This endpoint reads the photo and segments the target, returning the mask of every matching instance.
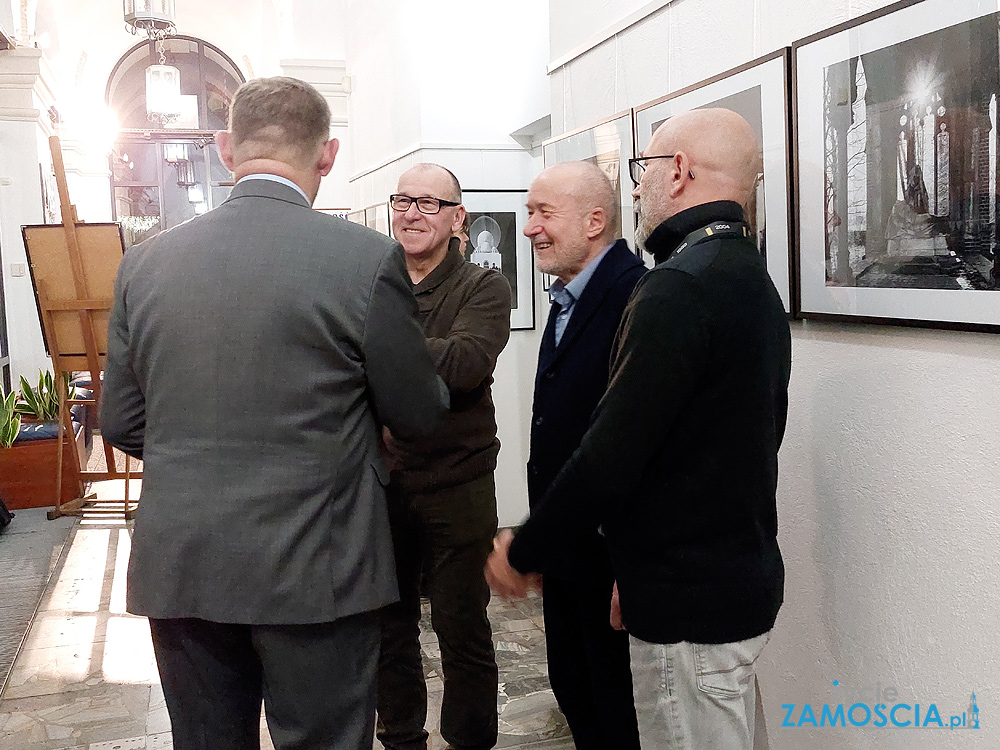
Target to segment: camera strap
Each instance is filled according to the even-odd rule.
[[[720,221],[711,224],[694,231],[687,235],[682,242],[671,255],[679,254],[686,249],[710,238],[735,237],[751,238],[750,230],[745,223],[737,221]]]

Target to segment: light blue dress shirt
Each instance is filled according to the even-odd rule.
[[[597,267],[613,245],[613,243],[591,260],[568,284],[564,284],[558,279],[552,283],[549,289],[550,298],[562,306],[555,320],[555,336],[556,346],[558,346],[571,316],[576,302],[581,296]]]
[[[261,179],[276,182],[290,187],[294,189],[303,196],[310,205],[312,204],[305,192],[296,184],[286,178],[276,175],[264,173],[258,173],[245,176],[235,183],[238,184],[246,180]]]

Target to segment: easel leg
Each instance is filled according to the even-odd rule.
[[[82,515],[83,509],[87,502],[93,498],[92,494],[79,497],[67,503],[62,503],[64,441],[67,434],[74,434],[68,402],[67,380],[57,366],[56,371],[56,378],[60,404],[59,409],[59,425],[57,435],[57,448],[56,495],[54,508],[47,512],[47,519],[51,520],[70,515],[77,516]]]

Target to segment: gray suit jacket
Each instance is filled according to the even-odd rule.
[[[299,192],[270,180],[241,182],[222,206],[128,250],[121,264],[115,290],[101,410],[101,430],[113,445],[144,459],[143,489],[134,532],[127,601],[129,612],[160,618],[193,617],[227,623],[284,624],[324,622],[382,606],[398,598],[383,490],[389,478],[376,449],[380,425],[387,425],[396,435],[417,437],[432,430],[446,411],[446,397],[415,317],[416,307],[399,245],[371,230],[311,210]]]

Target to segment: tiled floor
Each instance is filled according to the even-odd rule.
[[[7,679],[10,669],[50,577],[57,565],[74,524],[72,519],[63,519],[53,522],[44,522],[46,509],[17,510],[11,525],[0,535],[0,691]]]
[[[170,726],[155,668],[147,621],[124,612],[125,573],[131,541],[126,525],[82,521],[72,529],[68,547],[43,596],[36,619],[13,666],[6,689],[0,697],[0,746],[5,750],[125,750],[171,748]],[[495,600],[490,609],[500,671],[500,749],[566,750],[574,747],[547,683],[540,600],[534,598],[513,604]],[[428,679],[430,709],[428,719],[432,750],[439,750],[446,745],[436,730],[442,690],[439,649],[425,610],[421,635]],[[42,514],[18,520],[23,531],[63,521],[47,522]],[[271,748],[265,727],[262,732],[262,749]]]

